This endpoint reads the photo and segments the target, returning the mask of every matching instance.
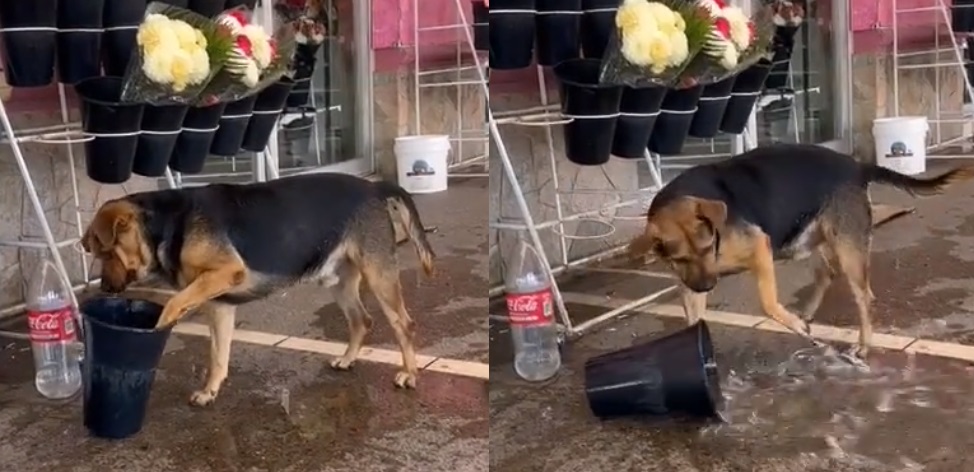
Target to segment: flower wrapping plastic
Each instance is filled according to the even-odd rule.
[[[154,105],[177,104],[188,104],[193,102],[218,72],[227,58],[230,47],[229,38],[224,36],[216,22],[189,10],[158,2],[152,2],[147,6],[144,18],[137,32],[137,44],[123,80],[122,101],[148,103]]]
[[[691,0],[625,0],[616,13],[616,26],[602,62],[600,82],[606,84],[617,84],[637,87],[646,86],[671,86],[703,46],[710,28],[710,17]]]

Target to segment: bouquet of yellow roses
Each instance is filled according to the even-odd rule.
[[[602,64],[600,82],[633,86],[667,86],[673,83],[704,45],[709,29],[710,19],[706,12],[699,9],[693,0],[625,0],[616,12],[616,29],[610,40]]]
[[[222,30],[232,38],[232,46],[227,60],[222,68],[197,98],[197,105],[236,101],[257,93],[278,80],[286,73],[295,47],[295,31],[292,25],[284,24],[272,35],[267,33],[263,27],[251,21],[251,12],[242,7],[237,7],[217,15],[216,20]]]
[[[143,102],[156,105],[181,103],[186,105],[196,99],[227,59],[231,44],[214,21],[186,9],[152,1],[147,8],[143,21],[139,26],[136,38],[137,47],[129,64],[124,80],[122,100],[128,102]]]

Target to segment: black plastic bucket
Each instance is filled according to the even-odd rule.
[[[228,103],[219,121],[219,126],[213,138],[210,148],[210,153],[219,156],[234,156],[240,152],[249,121],[253,115],[254,104],[257,98],[257,94],[232,102]]]
[[[88,78],[101,75],[100,57],[103,20],[104,0],[71,1],[59,1],[57,8],[57,67],[59,81],[66,84],[73,84]]]
[[[206,17],[213,17],[225,10],[226,0],[189,0],[188,5],[188,9]]]
[[[14,87],[39,87],[51,84],[54,79],[56,40],[57,0],[0,1],[0,24],[4,61],[4,72],[7,84]]]
[[[307,105],[310,97],[311,84],[311,80],[317,61],[317,52],[321,45],[308,45],[298,44],[295,49],[294,64],[295,69],[294,82],[295,83],[287,99],[286,103],[288,107],[299,107]]]
[[[709,329],[703,320],[692,326],[651,341],[589,359],[585,365],[585,389],[591,411],[602,419],[626,416],[645,416],[663,419],[695,419],[710,420],[717,419],[723,406],[723,397],[720,390],[719,378]]]
[[[138,143],[133,165],[133,173],[148,177],[158,177],[164,175],[181,132],[184,119],[189,109],[188,105],[168,105],[156,106],[147,104],[144,111]]]
[[[214,136],[219,125],[219,121],[227,104],[223,102],[206,107],[195,107],[189,109],[183,122],[182,129],[177,139],[176,147],[170,159],[169,166],[172,170],[188,174],[195,174],[202,171]]]
[[[106,75],[119,76],[124,76],[135,49],[137,30],[143,19],[147,4],[147,0],[104,0],[104,10],[103,23],[105,30],[102,40],[102,60]]]
[[[580,57],[580,36],[581,0],[536,0],[537,13],[536,18],[537,63],[544,66],[552,66],[564,61]]]
[[[569,160],[580,165],[603,165],[610,159],[615,128],[620,112],[620,103],[624,88],[614,85],[604,85],[599,83],[600,61],[593,59],[572,59],[555,66],[554,71],[561,84],[562,114],[574,120],[564,126],[564,134],[566,155]]]
[[[630,159],[643,158],[646,153],[647,145],[660,112],[660,107],[668,89],[664,87],[645,87],[639,88],[625,87],[622,96],[620,107],[620,114],[615,129],[611,153],[618,157]]]
[[[140,134],[140,126],[145,106],[141,103],[121,103],[123,79],[119,77],[93,77],[77,83],[74,88],[82,103],[81,110],[82,128],[85,134],[95,138],[84,143],[87,174],[92,180],[107,184],[116,184],[125,182],[131,177],[134,157]]]
[[[491,69],[506,70],[519,69],[527,67],[532,63],[536,29],[536,9],[535,0],[495,0],[489,10],[489,35],[490,41],[489,60]]]
[[[248,122],[241,148],[248,151],[261,152],[265,150],[271,135],[283,111],[286,100],[294,84],[290,78],[285,77],[259,93],[253,107],[253,114]]]
[[[172,328],[154,329],[163,309],[160,305],[144,301],[110,297],[87,300],[80,307],[84,325],[85,356],[82,363],[83,381],[83,411],[84,425],[93,436],[111,439],[122,439],[135,435],[142,429],[157,368]]]
[[[717,135],[730,99],[736,76],[732,76],[716,83],[709,84],[704,87],[699,100],[697,110],[693,117],[688,135],[699,138],[712,138]]]
[[[774,36],[772,46],[773,53],[771,61],[772,63],[771,69],[765,83],[765,88],[773,90],[787,87],[791,69],[791,61],[793,52],[795,45],[795,37],[800,28],[800,26],[779,26],[775,28]]]
[[[731,97],[727,105],[720,127],[721,132],[732,134],[740,134],[745,130],[747,123],[755,104],[760,97],[764,89],[764,84],[772,64],[769,60],[763,60],[738,74],[731,92]]]
[[[224,9],[230,9],[242,6],[254,11],[258,0],[226,0],[225,4]]]
[[[974,0],[953,0],[951,7],[951,19],[952,29],[954,33],[970,33],[974,32]]]
[[[616,12],[622,0],[582,0],[581,37],[581,44],[584,57],[600,59],[604,54],[606,48],[616,27],[615,20]]]
[[[489,50],[489,10],[482,0],[472,0],[472,10],[474,23],[473,28],[474,48],[479,51],[485,51]]]
[[[661,111],[653,130],[648,147],[650,151],[663,155],[676,155],[681,153],[688,136],[689,130],[703,90],[703,86],[699,85],[683,89],[672,89],[668,91],[661,106]]]

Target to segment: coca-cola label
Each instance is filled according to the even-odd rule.
[[[29,311],[28,315],[29,335],[32,342],[61,342],[72,341],[76,339],[76,332],[73,311],[69,306],[61,309],[50,311]]]
[[[553,314],[553,299],[551,289],[545,289],[540,291],[529,293],[525,293],[507,294],[506,300],[510,325],[521,326],[533,326],[549,324],[552,320]]]

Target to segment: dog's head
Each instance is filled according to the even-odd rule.
[[[91,254],[101,262],[101,289],[107,292],[118,293],[123,291],[131,284],[144,278],[148,273],[153,261],[152,251],[145,240],[139,208],[122,198],[105,203],[98,211],[82,237],[81,243],[85,251]]]
[[[687,287],[698,292],[707,292],[713,289],[717,282],[719,275],[717,256],[720,237],[727,219],[727,207],[723,202],[692,197],[681,197],[660,208],[655,209],[649,214],[645,232],[631,242],[628,249],[632,257],[640,257],[650,252],[667,263]]]

